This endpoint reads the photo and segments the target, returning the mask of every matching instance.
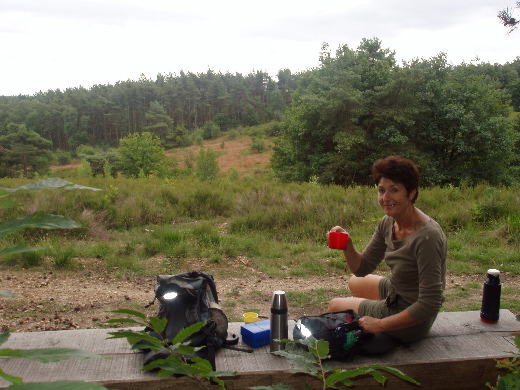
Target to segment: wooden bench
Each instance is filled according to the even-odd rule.
[[[375,357],[357,357],[351,363],[329,362],[333,367],[354,368],[362,365],[379,364],[397,368],[421,383],[421,389],[484,389],[486,382],[495,383],[499,371],[495,368],[496,359],[512,356],[516,349],[513,336],[520,335],[520,324],[509,310],[502,309],[498,324],[488,324],[481,322],[477,311],[440,313],[428,337],[412,345],[398,347],[388,354]],[[75,348],[93,352],[109,359],[92,359],[84,361],[70,360],[58,363],[43,364],[20,358],[0,359],[0,368],[10,375],[22,377],[25,382],[47,382],[63,380],[76,380],[101,383],[111,389],[129,390],[134,389],[145,389],[149,390],[175,388],[183,389],[202,388],[190,378],[157,378],[154,374],[141,372],[143,354],[130,349],[125,339],[106,340],[107,333],[114,330],[98,329],[41,332],[15,333],[0,348],[26,349],[39,348]],[[295,367],[289,360],[269,354],[269,346],[256,348],[252,354],[223,348],[217,354],[217,370],[239,372],[235,377],[224,378],[228,389],[245,389],[251,386],[283,383],[301,389],[303,383],[318,384],[307,376],[288,374],[288,370]],[[417,387],[387,374],[388,382],[385,388],[403,390]],[[382,389],[374,379],[366,377],[355,381],[356,387],[366,389]],[[230,323],[230,331],[239,334],[240,323]],[[0,388],[9,386],[8,382],[0,378]]]

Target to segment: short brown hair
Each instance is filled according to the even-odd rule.
[[[377,186],[383,177],[404,185],[409,195],[414,189],[417,192],[411,202],[415,202],[418,196],[419,190],[419,168],[410,160],[400,156],[388,156],[379,160],[378,160],[373,164],[371,172]]]

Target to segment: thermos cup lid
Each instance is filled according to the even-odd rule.
[[[272,301],[271,312],[273,312],[273,310],[282,310],[286,311],[287,309],[287,303],[285,293],[284,291],[276,290],[278,291],[274,291]]]
[[[496,269],[490,269],[486,272],[489,274],[496,277],[500,275],[500,271]]]

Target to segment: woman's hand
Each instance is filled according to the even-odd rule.
[[[382,333],[384,330],[381,325],[382,320],[380,319],[375,318],[367,316],[364,316],[360,318],[358,322],[361,327],[365,332],[373,334]]]
[[[343,228],[340,226],[336,226],[331,229],[330,230],[327,234],[328,237],[328,233],[333,232],[338,232],[347,233],[347,231]]]

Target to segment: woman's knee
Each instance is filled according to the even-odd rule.
[[[329,313],[342,311],[347,310],[353,310],[358,312],[360,303],[365,299],[353,297],[349,297],[347,298],[332,298],[328,305],[328,309],[327,309]]]
[[[341,298],[335,298],[331,299],[328,305],[327,311],[330,313],[331,313],[343,310],[339,308],[341,307]]]
[[[364,277],[357,277],[353,275],[348,282],[348,286],[350,290],[355,297],[377,300],[381,299],[379,291],[379,283],[383,277],[376,275],[371,275],[371,274]]]

